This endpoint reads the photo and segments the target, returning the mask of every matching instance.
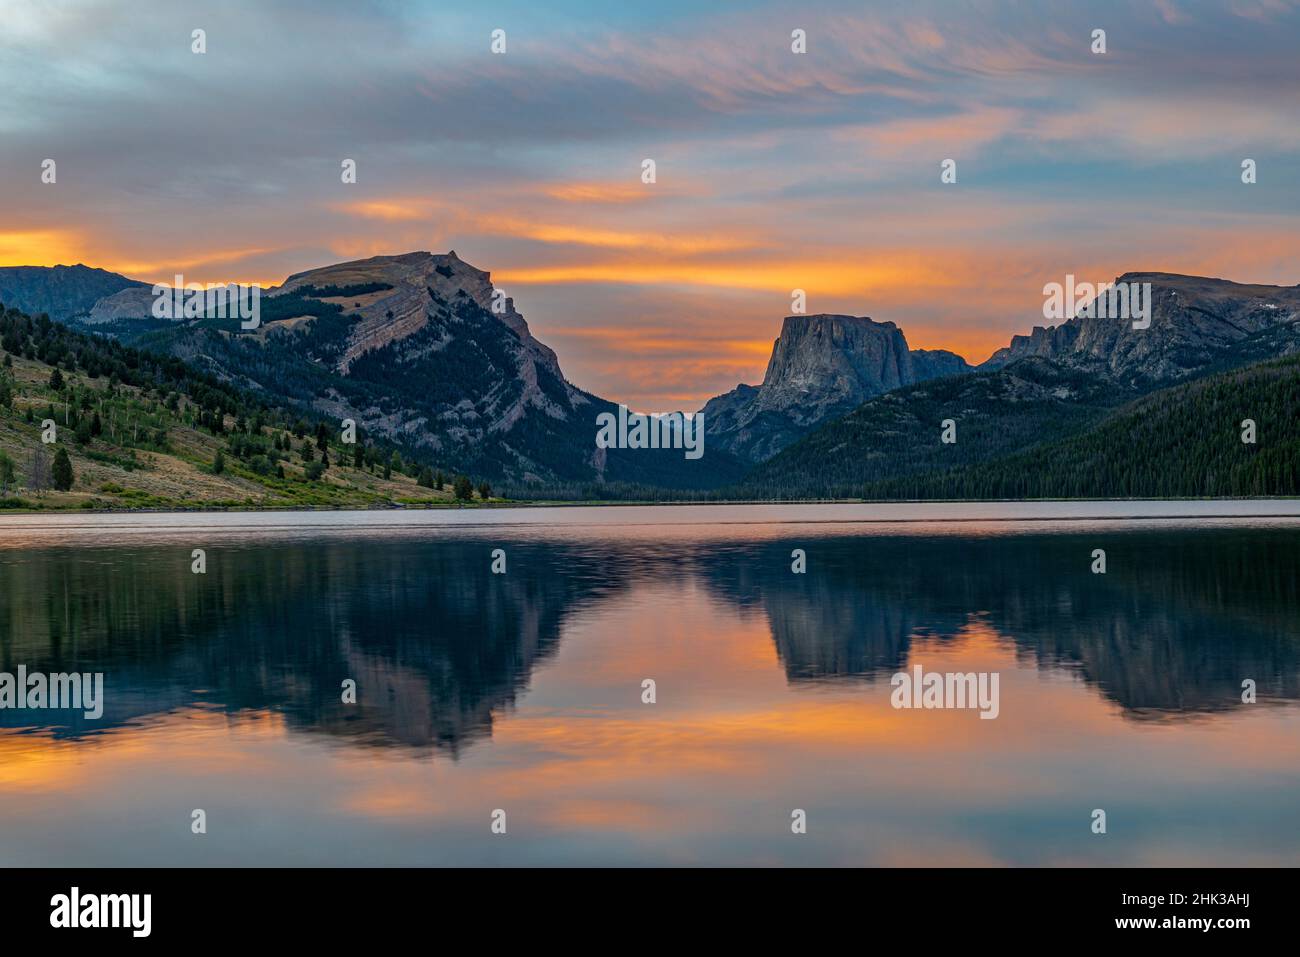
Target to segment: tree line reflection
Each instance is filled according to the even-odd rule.
[[[492,732],[494,717],[513,707],[534,673],[554,655],[572,617],[644,586],[703,584],[706,595],[743,617],[764,616],[788,682],[878,682],[904,667],[916,640],[961,644],[961,631],[973,621],[984,622],[1036,667],[1075,674],[1134,718],[1174,720],[1225,713],[1241,706],[1241,680],[1256,680],[1262,706],[1300,698],[1300,543],[1287,531],[1220,529],[954,537],[866,536],[655,544],[606,540],[346,539],[244,543],[209,550],[208,574],[194,576],[184,547],[32,548],[0,555],[0,666],[4,670],[103,671],[107,690],[104,717],[91,723],[76,713],[0,711],[0,728],[39,725],[60,736],[82,737],[183,707],[279,712],[290,729],[364,747],[433,749],[454,755]],[[1108,551],[1108,574],[1090,573],[1090,552],[1101,543]],[[492,547],[507,548],[508,572],[492,575],[489,556]],[[357,705],[343,704],[340,685],[351,677],[361,690]],[[807,574],[791,572],[791,549],[808,553]]]

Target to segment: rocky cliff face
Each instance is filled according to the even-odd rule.
[[[941,351],[909,350],[903,331],[891,322],[877,322],[865,317],[821,314],[786,317],[761,386],[743,386],[709,401],[703,409],[706,435],[717,444],[752,461],[762,461],[779,451],[823,421],[844,414],[875,395],[930,378],[967,371],[970,367],[957,355]]]
[[[292,275],[282,285],[269,293],[272,297],[306,289],[321,289],[378,283],[389,285],[390,289],[354,296],[327,297],[327,301],[336,301],[359,319],[352,325],[348,347],[338,367],[344,372],[358,356],[409,336],[425,327],[430,319],[429,301],[449,302],[463,297],[491,314],[515,333],[530,358],[539,362],[562,380],[556,353],[533,337],[522,315],[515,310],[513,299],[503,298],[501,312],[493,312],[493,286],[490,273],[461,261],[454,250],[445,255],[417,252],[332,265]]]
[[[825,409],[847,402],[858,404],[867,397],[913,381],[915,373],[905,337],[893,322],[878,323],[868,318],[835,315],[787,316],[773,350],[761,389],[753,402],[758,411],[788,410],[797,423],[823,418]]]
[[[1076,317],[1054,327],[1034,327],[1029,335],[1014,335],[1009,346],[996,352],[981,368],[996,369],[1027,356],[1038,356],[1096,372],[1135,385],[1168,383],[1188,376],[1238,352],[1283,355],[1300,348],[1295,328],[1300,319],[1300,287],[1245,285],[1222,280],[1168,274],[1134,272],[1118,277],[1117,283],[1151,283],[1150,328],[1134,329],[1132,319]]]
[[[482,431],[507,431],[532,409],[561,421],[590,401],[587,395],[567,382],[553,350],[534,338],[511,298],[503,298],[495,312],[491,274],[461,261],[454,250],[445,255],[417,252],[333,265],[296,274],[270,293],[271,298],[301,293],[339,304],[351,318],[346,345],[334,363],[337,372],[347,375],[364,355],[373,360],[390,353],[407,367],[421,358],[432,359],[452,346],[458,335],[487,335],[500,340],[497,361],[489,363],[491,374],[460,396],[443,417],[463,441],[481,436]],[[381,284],[390,288],[350,295],[324,296],[320,293]],[[458,328],[466,311],[496,322],[474,323],[479,329]]]

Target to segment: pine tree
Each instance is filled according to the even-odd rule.
[[[66,491],[72,488],[74,481],[74,473],[70,459],[65,448],[60,447],[54,456],[52,468],[52,478],[54,486],[57,490]]]
[[[12,457],[0,450],[0,496],[8,496],[9,487],[16,481],[16,476],[14,464]]]

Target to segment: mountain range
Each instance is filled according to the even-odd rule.
[[[760,385],[741,384],[703,405],[707,455],[693,462],[676,450],[595,448],[596,416],[618,406],[567,381],[554,351],[536,339],[512,300],[496,295],[489,273],[465,263],[453,252],[374,257],[298,273],[263,294],[261,327],[243,332],[235,321],[206,317],[180,321],[154,319],[150,285],[83,266],[0,268],[0,301],[186,363],[221,381],[326,418],[352,418],[366,431],[432,464],[491,477],[498,486],[520,496],[603,497],[698,495],[758,497],[988,495],[1015,485],[992,481],[1001,464],[1049,447],[1069,459],[1064,447],[1155,392],[1300,352],[1300,287],[1264,286],[1156,272],[1126,273],[1116,282],[1151,283],[1150,326],[1136,329],[1129,320],[1081,315],[1019,336],[977,368],[950,351],[912,349],[896,324],[847,315],[786,316]],[[1234,379],[1237,389],[1279,388],[1290,381],[1287,372]],[[939,423],[950,418],[958,425],[955,445],[939,442]],[[1039,475],[1034,490],[1051,496],[1055,480]],[[1148,408],[1169,411],[1168,403],[1157,398]]]
[[[1137,497],[1274,494],[1300,494],[1300,361],[1300,287],[1261,286],[1161,273],[1127,273],[1116,281],[1152,283],[1151,325],[1143,330],[1126,318],[1080,317],[1018,337],[971,373],[908,386],[869,399],[848,414],[827,422],[754,468],[731,494],[742,496],[910,498]],[[1241,422],[1254,420],[1263,436],[1251,444],[1240,440]],[[956,442],[942,442],[941,425],[954,423]]]
[[[1288,287],[1240,284],[1222,280],[1152,272],[1129,272],[1117,278],[1116,285],[1151,283],[1151,327],[1139,330],[1127,319],[1100,317],[1075,317],[1055,327],[1035,327],[1028,336],[1018,335],[982,365],[983,369],[1002,368],[1024,357],[1036,356],[1091,370],[1110,379],[1140,386],[1164,384],[1188,377],[1232,355],[1262,357],[1259,353],[1288,354],[1297,347],[1292,333],[1300,306],[1300,286]]]

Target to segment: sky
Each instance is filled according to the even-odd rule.
[[[807,311],[863,315],[900,325],[913,348],[949,348],[975,363],[1043,320],[1043,284],[1157,270],[1293,286],[1300,274],[1300,0],[1219,0],[842,3],[625,2],[428,3],[316,0],[0,0],[0,266],[87,263],[145,280],[278,283],[291,273],[339,261],[415,250],[448,251],[491,273],[576,385],[642,410],[692,409],[741,382],[758,383],[796,288],[806,292]],[[56,183],[41,183],[44,159],[56,160]],[[941,163],[955,160],[957,182],[941,183]],[[1255,160],[1257,182],[1242,183],[1242,160]],[[342,160],[356,161],[356,183],[342,183]],[[206,31],[206,53],[192,52],[193,30]],[[805,31],[806,53],[792,52],[792,30]],[[655,183],[642,182],[643,159],[655,160]],[[493,30],[505,31],[505,53],[491,52]],[[1106,53],[1093,53],[1095,29],[1105,29]]]

